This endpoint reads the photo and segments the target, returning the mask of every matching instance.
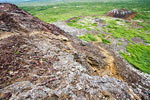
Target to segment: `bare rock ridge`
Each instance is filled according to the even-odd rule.
[[[19,31],[26,32],[31,32],[35,30],[38,31],[51,31],[53,33],[57,34],[57,32],[58,28],[51,24],[48,24],[35,17],[28,13],[29,12],[24,11],[16,6],[16,5],[4,3],[0,3],[0,30],[10,32],[15,32]]]
[[[80,40],[65,33],[64,31],[52,24],[49,24],[44,22],[25,11],[12,4],[4,3],[0,3],[0,100],[128,100],[149,100],[150,98],[149,90],[139,87],[135,85],[135,87],[131,86],[134,82],[130,84],[124,78],[118,70],[122,66],[115,63],[118,63],[111,54],[110,52],[109,52],[99,45],[94,43],[88,43]]]

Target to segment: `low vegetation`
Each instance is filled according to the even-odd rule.
[[[141,44],[140,45],[134,44],[130,44],[127,48],[128,53],[121,53],[124,58],[130,63],[136,67],[138,69],[146,73],[150,74],[150,46],[148,46]]]
[[[75,18],[66,24],[70,25],[68,26],[75,27],[81,29],[85,29],[90,30],[98,28],[97,27],[97,23],[95,23],[93,22],[92,24],[92,19],[93,21],[92,17],[83,18],[77,17]]]
[[[86,34],[82,36],[79,36],[79,39],[82,39],[86,41],[98,41],[97,36],[93,36],[95,35],[88,33],[90,34]]]
[[[102,40],[102,43],[106,44],[110,44],[111,42],[107,39],[103,38],[107,35],[105,34],[100,34],[96,35]]]
[[[101,40],[103,42],[101,43],[107,44],[111,43],[111,42],[103,37],[103,34],[99,34],[95,35],[89,33],[82,36],[79,36],[79,40],[80,39],[87,41],[96,41]]]
[[[105,32],[112,33],[114,33],[112,35],[116,38],[125,38],[129,40],[130,42],[131,40],[131,39],[135,37],[139,37],[145,40],[146,41],[150,41],[150,32],[148,32],[141,28],[133,28],[129,26],[130,27],[127,27],[123,25],[119,25],[116,23],[111,24],[113,23],[108,23],[110,24],[106,27],[108,28],[105,28]]]

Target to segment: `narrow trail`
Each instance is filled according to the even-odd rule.
[[[94,43],[93,41],[93,44],[97,46],[104,55],[106,57],[105,60],[108,65],[103,68],[105,69],[100,69],[96,67],[93,67],[93,70],[95,70],[99,76],[103,76],[106,75],[114,77],[120,80],[125,81],[123,79],[119,74],[119,72],[118,72],[116,67],[114,63],[115,61],[115,60],[111,53],[104,48],[99,45],[100,44],[96,42]],[[132,89],[128,88],[130,89],[128,91],[132,94],[132,98],[134,98],[134,100],[141,100],[139,96],[134,93]]]
[[[112,76],[118,79],[122,80],[124,79],[120,76],[114,63],[115,60],[111,53],[104,48],[99,45],[99,43],[95,42],[97,43],[92,43],[97,46],[104,55],[106,57],[105,60],[107,64],[104,68],[105,69],[100,69],[96,67],[93,67],[93,68],[97,73],[99,76],[104,76],[105,75]]]
[[[99,42],[102,42],[101,38],[100,40],[99,38],[97,42],[93,42],[93,45],[96,45],[100,50],[100,52],[102,52],[106,58],[105,59],[105,60],[107,64],[108,65],[103,68],[99,67],[99,69],[97,66],[93,66],[92,69],[94,70],[94,74],[96,75],[98,74],[100,76],[108,75],[111,76],[118,78],[116,79],[124,80],[120,77],[122,76],[119,76],[117,69],[115,66],[114,62],[114,58],[111,54],[110,52],[109,52],[105,49],[99,45]],[[54,24],[59,27],[67,32],[69,32],[67,33],[71,35],[73,34],[77,35],[77,33],[80,33],[80,36],[82,32],[84,35],[86,33],[88,32],[85,32],[85,33],[84,32],[80,30],[75,28],[70,27],[64,23],[62,22],[58,22]],[[72,32],[70,32],[70,30],[74,31],[74,33]],[[110,34],[108,37],[105,38],[109,38]]]

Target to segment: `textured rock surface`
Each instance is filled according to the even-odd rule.
[[[121,55],[120,57],[120,52],[122,52],[126,51],[126,46],[128,46],[128,40],[122,38],[121,41],[122,41],[121,44],[123,45],[118,45],[119,42],[120,44],[120,39],[117,39],[112,37],[108,39],[111,41],[111,44],[108,45],[100,43],[101,47],[102,47],[111,52],[113,52],[113,54],[109,54],[114,56],[114,62],[118,72],[121,72],[120,75],[123,79],[124,80],[130,84],[135,90],[136,91],[142,91],[138,94],[145,95],[143,96],[144,100],[146,97],[147,99],[150,98],[150,94],[149,96],[150,90],[149,91],[150,81],[150,75],[144,73],[136,69],[125,60],[124,59]],[[79,34],[75,34],[76,32],[74,31],[78,30],[76,31],[82,34],[87,34],[85,33],[79,29],[77,29],[73,30],[74,28],[71,27],[72,28],[72,31],[67,30],[66,31],[64,27],[61,26],[69,27],[65,23],[61,22],[62,26],[56,23],[54,24],[59,27],[63,30],[64,30],[69,34],[73,36],[77,36]],[[141,38],[139,41],[139,38],[133,38],[133,40],[134,40],[141,43],[143,42]],[[106,24],[100,23],[99,26],[100,29],[101,27],[102,26]],[[98,18],[93,18],[93,22],[95,19],[97,22]],[[107,39],[110,35],[111,34],[107,34]],[[98,72],[102,74],[99,75],[102,75],[103,74],[100,72]],[[106,20],[104,17],[103,20]],[[87,33],[91,33],[90,31]],[[98,34],[96,33],[98,32],[94,33],[94,34]],[[111,58],[111,56],[108,57]],[[111,68],[114,69],[114,67]],[[103,54],[105,53],[104,51]],[[106,70],[105,72],[107,72]],[[110,72],[110,69],[109,70]]]
[[[131,10],[123,9],[121,10],[117,9],[113,9],[115,10],[110,10],[112,11],[108,12],[107,16],[119,18],[128,19],[134,19],[132,18],[136,17],[137,13],[135,12],[129,11]]]
[[[16,5],[4,3],[0,3],[0,30],[10,32],[19,32],[17,31],[25,32],[42,31],[47,31],[52,32],[56,34],[58,34],[56,30],[57,30],[57,27],[53,26],[55,25],[49,24],[48,24],[42,21],[28,13],[29,12],[24,11],[16,6]],[[60,30],[59,34],[61,32]]]
[[[67,34],[63,31],[58,28],[54,25],[48,24],[43,22],[27,13],[22,16],[23,11],[14,5],[6,4],[0,4],[0,9],[2,13],[0,17],[1,18],[6,15],[9,15],[8,19],[12,17],[9,22],[9,26],[7,21],[3,19],[0,19],[1,24],[0,25],[0,32],[1,36],[0,41],[0,99],[19,100],[77,100],[120,100],[124,100],[128,99],[133,100],[137,99],[138,100],[144,96],[144,99],[149,99],[149,97],[145,96],[143,92],[137,89],[136,91],[127,83],[121,77],[115,64],[113,56],[106,50],[102,47],[97,44],[84,42]],[[22,26],[13,26],[14,16],[17,25],[21,22],[24,27],[23,29]],[[33,29],[32,25],[38,27]],[[26,25],[31,26],[26,28]],[[19,20],[23,18],[25,20]],[[24,33],[24,30],[28,32]],[[21,12],[16,12],[18,10]],[[36,24],[33,22],[36,21]],[[17,32],[14,31],[17,30]],[[118,66],[119,69],[119,63]]]
[[[78,29],[73,27],[69,27],[65,22],[58,21],[60,22],[55,22],[54,25],[56,25],[58,27],[62,29],[69,34],[73,36],[78,36],[83,35],[89,32],[90,31],[88,31],[85,29]]]

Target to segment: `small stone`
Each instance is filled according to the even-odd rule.
[[[13,71],[10,71],[9,74],[12,75],[13,75]]]
[[[81,42],[80,45],[82,46],[86,46],[86,43],[85,42]]]
[[[72,68],[73,73],[76,69],[74,68]]]
[[[8,93],[0,93],[0,100],[9,100],[12,95],[10,92]]]
[[[60,39],[64,41],[68,41],[68,38],[63,36],[59,36]]]
[[[63,41],[68,41],[68,39],[67,38],[63,38]]]
[[[77,83],[76,87],[79,91],[80,90],[83,88],[78,84]]]
[[[61,75],[62,73],[61,72],[57,72],[56,75]]]

